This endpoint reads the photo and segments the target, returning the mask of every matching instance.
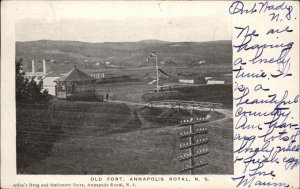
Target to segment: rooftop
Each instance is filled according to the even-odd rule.
[[[78,69],[75,65],[74,67],[71,71],[66,74],[55,80],[55,82],[62,81],[91,81],[96,79],[92,77]]]

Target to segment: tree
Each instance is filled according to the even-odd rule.
[[[49,101],[50,99],[47,90],[43,90],[43,82],[41,79],[38,84],[34,79],[29,80],[23,76],[25,76],[25,74],[22,70],[22,59],[20,59],[16,61],[16,102],[29,103],[45,103]]]

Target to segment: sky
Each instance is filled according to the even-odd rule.
[[[137,41],[151,39],[174,42],[181,41],[196,41],[231,40],[231,21],[228,12],[228,2],[217,2],[203,1],[205,2],[191,1],[182,2],[176,1],[171,2],[149,1],[131,1],[127,2],[119,1],[89,1],[85,2],[77,1],[70,2],[66,1],[43,1],[21,2],[16,6],[16,29],[15,33],[17,41],[29,41],[45,39],[48,40],[65,40],[91,42],[95,43],[100,42],[126,42]]]

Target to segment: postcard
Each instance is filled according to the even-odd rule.
[[[10,189],[44,188],[55,189],[74,188],[78,189],[143,188],[209,188],[213,189],[250,188],[299,188],[299,134],[299,1],[2,1],[1,9],[1,188]]]

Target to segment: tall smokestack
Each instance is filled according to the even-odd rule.
[[[46,74],[47,73],[46,64],[46,60],[43,60],[43,73]]]
[[[32,73],[35,74],[35,62],[36,61],[32,60]]]

